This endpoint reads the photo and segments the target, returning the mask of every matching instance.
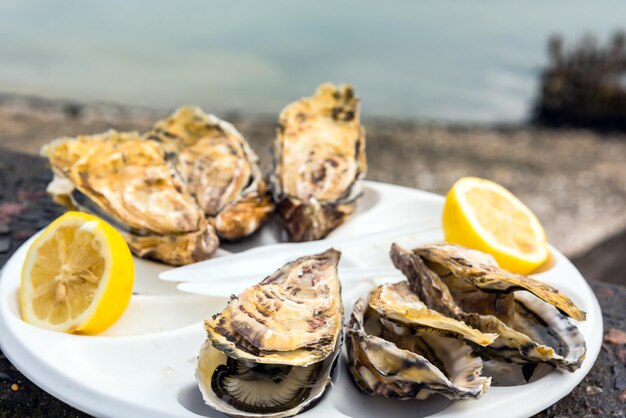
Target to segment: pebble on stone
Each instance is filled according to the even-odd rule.
[[[45,190],[28,191],[23,189],[21,189],[16,192],[18,200],[22,201],[35,200],[43,198],[47,196],[47,194]]]
[[[587,395],[596,395],[603,392],[603,388],[598,386],[590,385],[586,387],[586,391]]]
[[[5,237],[0,237],[0,254],[5,253],[9,251],[11,247],[11,240],[10,236],[3,236]]]
[[[11,231],[11,229],[9,225],[4,223],[2,224],[0,224],[0,235],[5,235],[10,233]]]
[[[626,366],[626,348],[620,348],[616,350],[616,356],[620,361],[622,364]]]
[[[609,299],[613,297],[615,293],[613,289],[606,287],[599,287],[596,291],[597,297],[605,299]]]
[[[9,223],[12,218],[19,215],[26,209],[26,205],[22,203],[9,202],[0,203],[0,223],[5,224]]]
[[[604,342],[611,344],[620,345],[626,345],[626,332],[620,329],[611,328],[604,337]]]
[[[18,384],[14,383],[12,385],[11,383],[10,389],[15,392],[17,392],[20,388]]]
[[[16,240],[25,240],[29,238],[37,232],[34,230],[16,230],[13,235]]]

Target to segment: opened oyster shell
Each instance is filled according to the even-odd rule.
[[[166,160],[164,151],[154,143],[143,140],[139,134],[110,131],[104,134],[56,140],[42,148],[42,154],[48,157],[56,177],[47,189],[55,199],[69,207],[93,213],[112,223],[123,235],[132,251],[139,256],[156,259],[174,265],[186,264],[209,258],[218,246],[217,236],[186,187]]]
[[[285,107],[279,117],[279,125],[273,151],[274,155],[274,171],[270,181],[273,196],[287,231],[292,241],[309,241],[323,238],[342,223],[355,211],[357,198],[361,195],[358,182],[366,173],[365,132],[359,121],[359,101],[350,85],[337,87],[331,84],[322,84],[312,97],[303,98]]]
[[[496,335],[482,333],[461,322],[429,310],[409,288],[406,282],[388,284],[377,287],[366,297],[360,299],[356,302],[346,333],[346,340],[349,368],[358,387],[368,394],[399,399],[425,399],[436,392],[450,399],[477,399],[489,388],[490,378],[480,376],[483,365],[482,359],[472,353],[472,348],[463,340],[468,339],[479,345],[488,345],[495,339]]]
[[[199,354],[196,376],[205,401],[208,405],[230,416],[243,417],[255,416],[272,417],[291,417],[311,406],[320,398],[331,379],[331,372],[340,352],[343,315],[340,284],[337,274],[337,266],[340,256],[338,251],[332,249],[320,254],[301,258],[284,266],[258,284],[246,289],[237,297],[233,296],[225,310],[204,322],[208,337]]]
[[[229,240],[235,240],[250,235],[258,229],[273,211],[273,203],[258,165],[258,158],[241,134],[230,124],[212,115],[207,115],[199,107],[181,107],[173,115],[156,123],[153,129],[145,135],[147,139],[157,141],[170,157],[180,175],[204,212],[208,216],[220,237]]]
[[[431,244],[410,251],[393,244],[391,251],[391,257],[396,267],[400,269],[407,278],[411,288],[428,307],[462,321],[484,332],[496,333],[500,335],[489,347],[474,346],[477,352],[485,359],[526,364],[548,363],[560,369],[573,371],[579,368],[585,356],[586,348],[583,336],[567,316],[580,320],[585,320],[585,314],[564,294],[551,286],[531,278],[511,273],[499,268],[493,258],[486,254],[451,244]]]

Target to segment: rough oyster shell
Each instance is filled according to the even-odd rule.
[[[42,154],[48,157],[56,176],[48,189],[55,199],[69,206],[94,213],[112,223],[124,236],[132,251],[142,257],[153,258],[174,265],[186,264],[209,258],[218,246],[217,236],[193,198],[165,158],[163,150],[153,143],[144,140],[136,133],[121,133],[110,131],[101,135],[64,138],[54,141],[43,148]]]
[[[258,284],[246,289],[238,296],[233,296],[225,310],[205,322],[208,338],[200,352],[196,374],[205,402],[210,406],[231,416],[260,416],[283,417],[295,415],[313,404],[323,393],[331,378],[331,372],[341,349],[341,334],[343,315],[340,284],[337,275],[337,264],[341,253],[332,249],[320,254],[301,258],[286,265]]]
[[[212,115],[205,114],[199,107],[180,107],[173,115],[156,123],[153,129],[145,135],[147,139],[157,141],[170,157],[182,179],[212,223],[221,238],[232,240],[240,239],[253,233],[263,224],[273,210],[273,203],[270,196],[258,165],[258,158],[247,142],[234,126]]]
[[[365,132],[359,122],[359,102],[350,86],[337,86],[327,83],[320,86],[312,97],[300,99],[284,108],[279,117],[279,126],[274,144],[274,170],[270,183],[278,211],[290,236],[293,241],[309,241],[323,238],[348,218],[356,209],[356,200],[360,194],[358,182],[366,173]]]
[[[546,284],[528,277],[512,274],[497,267],[494,261],[485,254],[451,244],[435,244],[421,247],[408,251],[395,244],[391,248],[391,257],[396,267],[400,269],[407,278],[413,291],[431,308],[462,321],[481,331],[500,334],[494,343],[486,347],[475,346],[476,351],[484,358],[523,364],[549,363],[559,368],[571,371],[578,369],[585,356],[586,348],[583,336],[563,313],[583,319],[586,315],[563,293]],[[529,293],[515,292],[526,289]]]
[[[357,301],[346,331],[346,343],[350,370],[358,387],[368,394],[399,399],[424,399],[436,392],[450,399],[477,399],[489,388],[490,378],[480,376],[483,365],[482,360],[473,354],[470,346],[459,338],[468,337],[487,344],[496,336],[482,334],[451,318],[447,320],[442,316],[431,322],[432,311],[426,310],[415,295],[411,296],[405,282],[392,285],[384,285],[374,289],[370,295]],[[400,301],[399,312],[414,310],[411,319],[381,315],[376,307],[380,307],[380,294],[392,305]],[[423,315],[427,323],[415,319]]]

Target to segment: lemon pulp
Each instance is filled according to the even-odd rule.
[[[104,221],[90,215],[74,212],[68,212],[48,226],[34,242],[28,252],[22,272],[21,296],[22,316],[27,322],[40,327],[65,332],[97,333],[107,328],[121,316],[130,299],[134,277],[133,261],[128,247],[118,232]]]

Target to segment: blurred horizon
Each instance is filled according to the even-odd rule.
[[[309,94],[323,81],[346,82],[354,85],[366,116],[483,123],[525,123],[538,91],[540,73],[548,62],[546,46],[549,35],[558,34],[570,45],[589,33],[604,43],[614,31],[625,28],[626,2],[606,1],[601,5],[580,0],[543,2],[535,0],[525,2],[464,0],[452,1],[394,2],[392,6],[368,0],[354,4],[320,1],[310,4],[281,1],[245,5],[194,0],[167,2],[110,1],[106,2],[7,0],[0,3],[0,92],[90,102],[107,102],[169,109],[187,103],[200,105],[209,112],[276,115],[287,103]]]

